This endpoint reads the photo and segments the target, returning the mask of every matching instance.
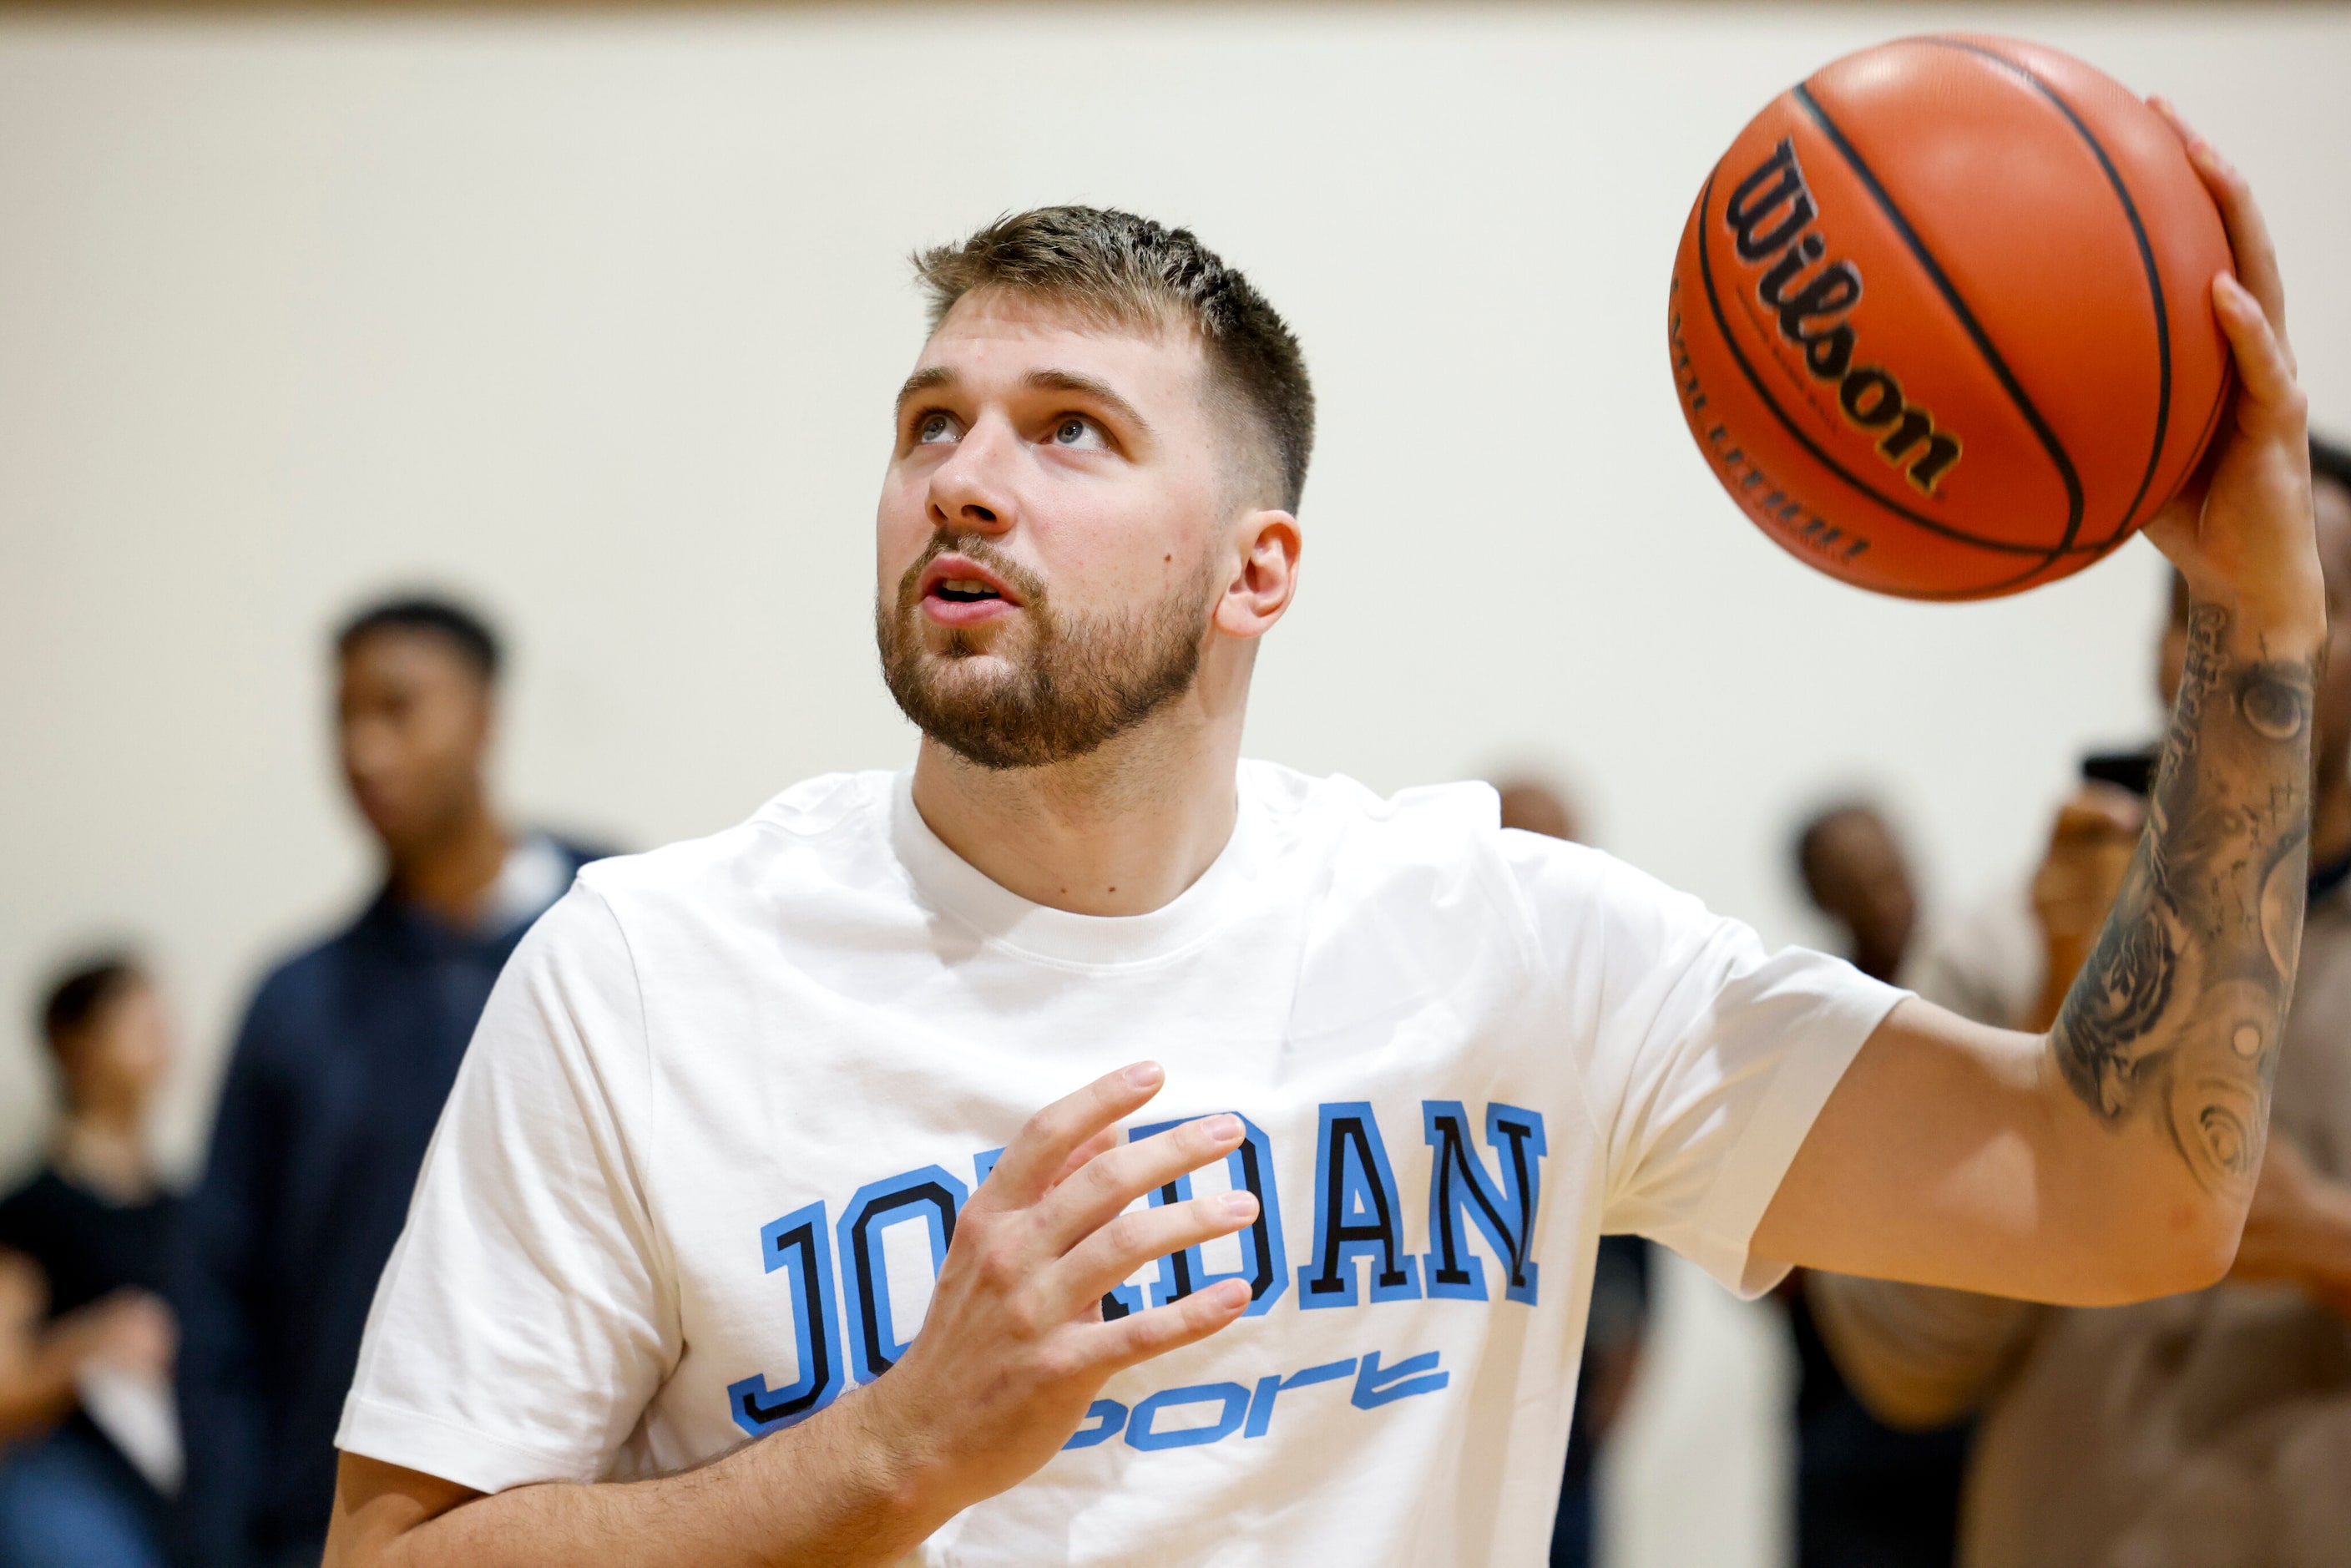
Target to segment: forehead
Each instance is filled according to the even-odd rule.
[[[1821,836],[1823,848],[1833,852],[1849,855],[1866,855],[1891,850],[1893,843],[1890,829],[1876,812],[1865,810],[1850,810],[1836,813],[1823,823]]]
[[[957,380],[982,383],[1016,381],[1040,368],[1059,368],[1113,381],[1127,395],[1195,396],[1207,361],[1197,334],[1184,326],[1117,316],[1056,295],[979,288],[959,298],[925,343],[916,361],[915,373],[948,371]]]
[[[125,1023],[139,1019],[161,1007],[152,980],[145,973],[133,971],[111,987],[86,1017],[77,1033],[98,1040],[110,1036]]]
[[[345,684],[358,682],[461,680],[471,685],[482,684],[473,661],[449,636],[427,627],[385,626],[368,632],[340,652],[339,662]]]

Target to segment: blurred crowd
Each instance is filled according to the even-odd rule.
[[[319,1560],[335,1482],[334,1433],[378,1278],[397,1243],[417,1170],[488,991],[521,934],[601,849],[503,820],[484,776],[498,709],[499,638],[475,612],[444,599],[405,596],[354,615],[335,638],[337,747],[351,800],[381,850],[381,886],[346,927],[273,967],[255,990],[235,1045],[201,1177],[183,1194],[160,1181],[145,1126],[174,1047],[168,1006],[142,956],[128,950],[82,956],[36,998],[60,1109],[39,1170],[0,1202],[0,1568],[309,1568]],[[2060,1309],[1813,1273],[1777,1291],[1796,1371],[1793,1479],[1798,1568],[2351,1568],[2351,646],[2334,646],[2321,691],[2307,925],[2268,1153],[2233,1276],[2210,1291],[2119,1309]],[[2158,758],[2151,749],[2085,757],[2079,789],[2053,808],[2033,873],[1974,908],[1922,912],[1918,882],[1888,811],[1855,797],[1794,825],[1791,869],[1858,966],[1989,1025],[2038,1030],[2051,1022],[2131,869]],[[1601,1249],[1552,1563],[1595,1562],[1594,1466],[1638,1382],[1652,1286],[1646,1244],[1614,1236]],[[2314,443],[2320,538],[2335,643],[2351,644],[2351,454]],[[1541,779],[1499,782],[1504,825],[1573,840],[1587,836],[1568,795]],[[2176,590],[2152,662],[2167,706],[2181,678],[2187,604]]]
[[[493,810],[484,771],[496,712],[500,643],[478,615],[442,599],[402,598],[376,604],[348,622],[336,640],[339,758],[352,802],[380,847],[383,884],[347,927],[272,968],[254,994],[234,1047],[201,1179],[184,1197],[162,1191],[143,1134],[144,1110],[171,1055],[170,1031],[152,980],[135,954],[106,954],[76,965],[54,985],[41,1014],[64,1104],[45,1166],[0,1209],[0,1565],[141,1568],[174,1562],[211,1568],[315,1568],[322,1550],[337,1467],[333,1437],[379,1275],[398,1240],[416,1173],[489,989],[522,933],[599,851],[502,821]]]

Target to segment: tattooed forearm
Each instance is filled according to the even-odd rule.
[[[2207,1189],[2240,1184],[2258,1169],[2283,1021],[2290,1000],[2301,932],[2307,852],[2313,665],[2232,653],[2229,612],[2200,602],[2190,608],[2186,673],[2164,747],[2148,822],[2122,892],[2051,1033],[2056,1059],[2074,1093],[2111,1126],[2152,1114]]]

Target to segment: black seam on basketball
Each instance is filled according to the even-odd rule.
[[[2158,367],[2158,396],[2150,455],[2137,488],[2105,545],[2120,541],[2134,525],[2133,519],[2147,495],[2159,465],[2167,439],[2172,377],[2172,358],[2166,297],[2147,233],[2125,182],[2105,148],[2070,104],[2032,70],[1995,52],[1958,38],[1928,36],[1915,41],[1971,53],[2022,78],[2061,112],[2093,152],[2119,200],[2135,241],[2150,291],[2155,321]]]
[[[1939,601],[1968,601],[2017,591],[2035,584],[2036,580],[2054,580],[2042,575],[2059,569],[2062,558],[2053,556],[2045,557],[2020,573],[1984,583],[1952,589],[1904,591],[1911,597]],[[2065,575],[2078,569],[2069,564],[2063,567],[2058,575]]]
[[[2060,555],[2074,552],[2064,549],[2052,553],[2047,548],[1980,537],[1914,511],[1863,482],[1830,455],[1787,413],[1763,382],[1738,344],[1720,303],[1712,275],[1707,231],[1712,218],[1711,201],[1714,176],[1710,173],[1701,196],[1698,227],[1700,277],[1718,333],[1748,383],[1780,423],[1811,455],[1839,478],[1907,521],[1955,542],[2001,554],[2025,554],[2043,558],[2031,570],[2039,570]],[[2011,579],[1992,587],[2021,580]]]
[[[2022,574],[1978,586],[1948,590],[1928,590],[1912,588],[1872,586],[1871,591],[1916,601],[1933,602],[1972,602],[2011,593],[2049,581],[2058,580],[2068,572],[2061,571],[2060,577],[2045,578],[2041,575],[2053,570],[2053,563],[2043,561]]]
[[[1918,601],[1947,602],[1970,601],[2012,592],[2058,580],[2081,569],[2055,559],[2044,559],[2020,573],[1981,584],[1949,589],[1881,588],[1874,591]],[[2075,553],[2087,553],[2087,547],[2077,547]],[[2091,554],[2091,560],[2097,559],[2097,554]]]
[[[2055,465],[2068,497],[2068,517],[2059,545],[2048,554],[2052,561],[2072,550],[2081,525],[2085,502],[2080,480],[2062,443],[2042,417],[1945,273],[1869,167],[1818,103],[1805,84],[1798,83],[1791,92],[1855,173],[1950,308]]]

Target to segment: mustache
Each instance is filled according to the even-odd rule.
[[[911,612],[919,601],[919,580],[926,567],[949,552],[960,554],[996,573],[1015,591],[1026,610],[1041,611],[1049,595],[1044,582],[1036,573],[998,549],[987,538],[977,533],[935,532],[929,544],[902,576],[896,600],[901,612]]]

